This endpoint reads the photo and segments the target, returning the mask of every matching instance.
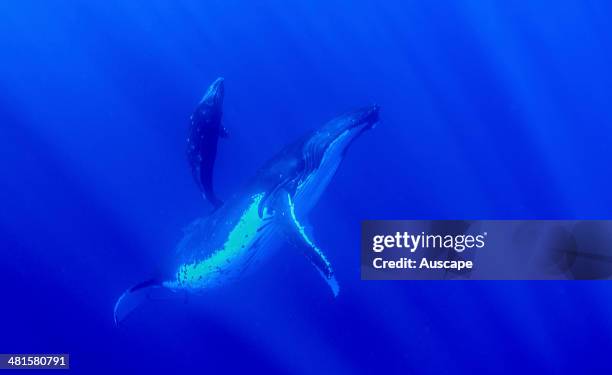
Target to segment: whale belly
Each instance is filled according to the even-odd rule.
[[[199,289],[208,288],[223,284],[242,275],[245,271],[257,263],[277,245],[277,237],[276,233],[279,229],[275,219],[266,213],[260,218],[258,211],[259,204],[263,198],[263,194],[257,194],[252,197],[249,205],[224,237],[223,243],[216,248],[209,256],[181,264],[176,274],[175,281],[169,282],[166,286],[177,289]]]

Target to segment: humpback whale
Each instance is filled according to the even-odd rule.
[[[286,242],[299,250],[312,264],[329,286],[335,297],[340,290],[331,264],[306,229],[306,217],[331,180],[344,157],[347,149],[358,136],[379,122],[379,107],[374,105],[351,112],[338,117],[286,147],[261,167],[241,191],[208,216],[196,220],[185,229],[184,235],[177,247],[177,261],[170,276],[165,279],[153,279],[142,282],[124,292],[117,301],[114,308],[115,323],[119,324],[141,301],[158,296],[184,294],[181,292],[200,292],[223,285],[241,276],[245,271],[253,268]]]
[[[216,197],[212,185],[213,169],[217,151],[217,146],[219,137],[227,137],[227,131],[222,125],[221,121],[222,117],[222,108],[224,96],[224,79],[220,76],[211,84],[190,118],[191,121],[187,141],[187,156],[192,172],[194,178],[198,186],[202,191],[206,199],[217,208],[222,205],[222,201]]]

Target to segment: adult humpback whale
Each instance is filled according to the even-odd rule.
[[[182,291],[197,292],[221,285],[237,277],[277,249],[284,241],[288,241],[305,255],[319,272],[331,288],[334,295],[338,295],[339,287],[329,261],[307,233],[304,225],[305,217],[317,201],[335,173],[349,145],[361,134],[378,123],[379,106],[371,106],[338,117],[284,149],[262,167],[244,189],[207,217],[196,220],[185,231],[184,236],[178,245],[178,263],[171,277],[165,280],[154,279],[140,283],[123,293],[115,304],[114,312],[115,324],[119,323],[143,300],[156,294],[171,294]]]
[[[210,86],[190,118],[191,122],[189,130],[189,135],[187,139],[187,156],[192,172],[194,179],[206,198],[217,208],[223,203],[214,193],[212,181],[214,163],[216,158],[218,141],[219,137],[227,137],[227,132],[221,123],[222,115],[222,108],[224,96],[224,79],[219,76]]]

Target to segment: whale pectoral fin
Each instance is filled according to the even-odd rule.
[[[287,224],[287,232],[291,242],[302,250],[304,254],[325,280],[330,287],[335,297],[339,294],[339,286],[330,263],[322,252],[307,234],[304,226],[299,222],[295,213],[294,205],[290,194],[287,194],[286,202],[287,206],[282,215],[286,218]]]

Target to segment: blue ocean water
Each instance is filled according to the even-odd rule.
[[[605,1],[441,2],[335,0],[327,1],[111,1],[5,1],[0,3],[0,209],[0,352],[70,352],[73,373],[228,373],[241,371],[279,373],[424,373],[609,372],[612,343],[612,286],[607,282],[365,282],[359,275],[359,233],[361,219],[611,219],[612,63],[612,5]],[[241,281],[177,304],[154,300],[136,312],[122,328],[113,326],[112,305],[125,288],[150,277],[169,263],[184,226],[211,209],[200,197],[185,160],[185,139],[190,114],[206,88],[218,75],[226,78],[225,122],[231,136],[221,143],[216,168],[216,189],[222,198],[231,195],[267,159],[287,143],[346,110],[374,103],[380,104],[382,123],[357,141],[311,216],[315,237],[335,267],[342,291],[336,300],[303,256],[288,248]]]

